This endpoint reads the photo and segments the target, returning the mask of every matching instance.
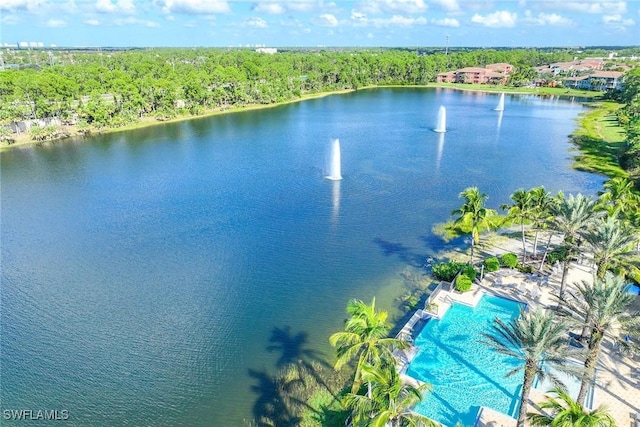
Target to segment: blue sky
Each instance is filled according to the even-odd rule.
[[[207,46],[217,47],[238,46],[444,46],[448,37],[450,46],[476,46],[480,47],[640,45],[640,1],[550,0],[475,1],[471,0],[356,0],[350,1],[306,0],[0,0],[0,44],[36,41],[48,46]]]

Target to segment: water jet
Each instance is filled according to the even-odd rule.
[[[436,128],[433,130],[436,132],[442,133],[446,132],[446,110],[444,106],[440,106],[438,114],[438,119]]]
[[[340,144],[339,139],[333,139],[331,146],[331,150],[328,162],[328,175],[325,177],[330,180],[342,180],[341,171],[341,163]]]
[[[501,93],[497,107],[496,106],[495,111],[504,111],[505,94],[503,93]]]

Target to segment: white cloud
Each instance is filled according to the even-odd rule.
[[[307,12],[315,10],[322,6],[322,0],[289,0],[283,1],[263,0],[258,1],[254,2],[252,9],[255,12],[274,14],[282,14],[288,12]],[[335,7],[334,2],[327,5]]]
[[[358,4],[359,10],[370,14],[393,13],[411,14],[422,13],[426,11],[428,7],[424,0],[363,0]]]
[[[407,27],[415,25],[426,25],[427,23],[426,18],[422,17],[415,18],[411,17],[406,17],[398,15],[394,15],[389,21],[390,25],[397,26]]]
[[[378,28],[395,27],[408,27],[416,25],[427,25],[427,19],[423,17],[413,17],[396,14],[393,15],[389,18],[368,18],[366,14],[354,10],[351,13],[351,21],[352,25],[358,27],[373,26]],[[445,19],[450,25],[452,21],[458,22],[455,20],[449,20]]]
[[[539,13],[538,16],[534,16],[530,10],[525,11],[525,16],[522,20],[522,22],[533,25],[537,25],[542,26],[542,25],[565,26],[571,26],[575,23],[571,19],[565,18],[561,16],[554,13],[551,14]]]
[[[365,22],[367,21],[367,17],[366,14],[352,10],[351,13],[351,20],[358,22]]]
[[[409,27],[417,25],[427,25],[427,19],[423,17],[416,18],[403,16],[399,15],[394,15],[390,18],[381,18],[371,19],[370,22],[376,27]]]
[[[58,19],[49,19],[46,23],[45,25],[48,27],[55,28],[59,28],[64,27],[67,25],[66,21]]]
[[[331,27],[335,27],[338,25],[338,21],[336,17],[334,15],[330,14],[321,14],[317,20],[315,20],[316,25],[323,26]]]
[[[101,25],[101,22],[99,20],[95,19],[89,19],[85,21],[84,20],[85,24],[93,26],[97,26]]]
[[[452,27],[456,28],[460,26],[460,24],[458,20],[453,18],[442,18],[444,19],[432,20],[433,24],[437,26],[446,27]]]
[[[16,25],[20,23],[20,19],[15,15],[11,14],[7,14],[0,17],[0,23],[8,25]]]
[[[230,9],[227,0],[153,0],[156,5],[161,7],[164,13],[205,14],[229,13]]]
[[[432,2],[439,5],[444,9],[451,12],[457,11],[461,8],[460,7],[457,0],[432,0]]]
[[[623,19],[622,16],[618,14],[613,15],[604,15],[602,18],[603,23],[608,26],[612,26],[616,27],[621,28],[627,27],[635,25],[635,22],[630,18]]]
[[[72,13],[76,12],[78,8],[75,2],[75,0],[69,0],[64,4],[62,6],[62,10],[63,10],[67,13]],[[1,3],[2,0],[0,0]]]
[[[275,15],[279,14],[283,14],[285,12],[285,8],[281,4],[277,3],[273,3],[269,2],[270,3],[258,3],[251,9],[255,12],[271,14]]]
[[[0,10],[15,11],[15,10],[32,11],[45,5],[47,1],[43,0],[0,0]]]
[[[114,22],[115,25],[120,26],[133,25],[137,25],[146,27],[151,28],[156,28],[161,26],[154,21],[144,20],[139,19],[132,17],[127,17],[129,18],[116,19]]]
[[[132,0],[118,0],[114,3],[110,0],[97,0],[95,4],[95,8],[97,12],[102,13],[132,14],[136,13],[135,12],[135,6]]]
[[[472,17],[471,21],[488,27],[500,27],[511,28],[515,26],[517,19],[517,15],[518,14],[504,10],[502,11],[497,11],[493,13],[483,16],[476,14]]]
[[[614,14],[624,14],[627,10],[627,3],[623,1],[617,2],[585,2],[587,1],[579,2],[563,2],[553,2],[552,5],[558,9],[570,10],[575,12],[597,14],[607,13]]]
[[[316,9],[321,3],[321,1],[315,0],[293,0],[284,2],[287,10],[292,11],[303,12],[307,12]]]
[[[251,17],[253,18],[250,18],[245,21],[245,25],[256,28],[266,28],[268,27],[267,23],[264,19],[256,17]]]

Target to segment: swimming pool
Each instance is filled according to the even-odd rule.
[[[480,406],[485,406],[506,414],[513,416],[517,413],[522,382],[522,375],[517,374],[505,379],[506,373],[518,365],[515,359],[502,355],[478,341],[482,338],[482,333],[488,331],[496,317],[506,322],[518,317],[520,308],[523,304],[503,298],[484,295],[475,308],[460,304],[453,304],[441,320],[432,319],[428,321],[413,342],[420,350],[409,366],[407,374],[419,380],[430,383],[433,387],[432,391],[426,394],[422,402],[414,410],[449,427],[459,422],[466,426],[474,424]]]
[[[633,284],[629,284],[629,288],[627,291],[627,293],[636,295],[640,295],[640,286]]]

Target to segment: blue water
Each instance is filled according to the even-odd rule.
[[[581,386],[581,380],[580,378],[561,371],[555,368],[544,365],[543,369],[553,375],[565,386],[566,390],[573,399],[577,399]],[[549,378],[542,380],[538,377],[536,377],[533,384],[533,387],[543,392],[547,392],[553,390],[556,386],[551,382]],[[593,408],[594,389],[590,386],[587,391],[587,394],[585,400],[585,406],[588,408]],[[595,377],[597,378],[598,373],[596,369]],[[580,365],[577,361],[575,365]]]
[[[630,284],[627,293],[635,295],[640,295],[640,286],[634,284]]]
[[[583,106],[578,102],[509,95],[502,116],[494,111],[498,95],[470,94],[447,90],[392,88],[331,96],[264,110],[225,115],[88,138],[11,150],[0,155],[0,244],[1,408],[70,410],[69,426],[138,425],[238,426],[266,416],[276,425],[288,425],[285,412],[268,412],[281,400],[274,394],[273,375],[284,362],[316,358],[331,362],[334,353],[327,336],[342,328],[348,299],[376,297],[379,306],[399,315],[396,298],[424,274],[423,260],[446,246],[429,231],[461,204],[456,194],[473,184],[489,195],[489,206],[498,208],[515,189],[544,185],[551,191],[596,193],[604,178],[571,169],[568,137]],[[343,181],[325,180],[324,160],[332,138],[341,139]],[[440,105],[447,106],[448,132],[440,135],[432,131]]]
[[[460,422],[465,426],[473,425],[481,405],[509,415],[517,414],[523,375],[504,376],[518,364],[514,359],[500,354],[480,342],[483,333],[489,331],[496,317],[506,322],[518,317],[521,304],[514,301],[492,296],[484,296],[475,308],[460,304],[455,304],[449,309],[441,320],[430,319],[415,340],[415,345],[421,349],[410,365],[407,374],[417,379],[432,384],[433,388],[417,406],[416,411],[447,426],[453,426]]]

